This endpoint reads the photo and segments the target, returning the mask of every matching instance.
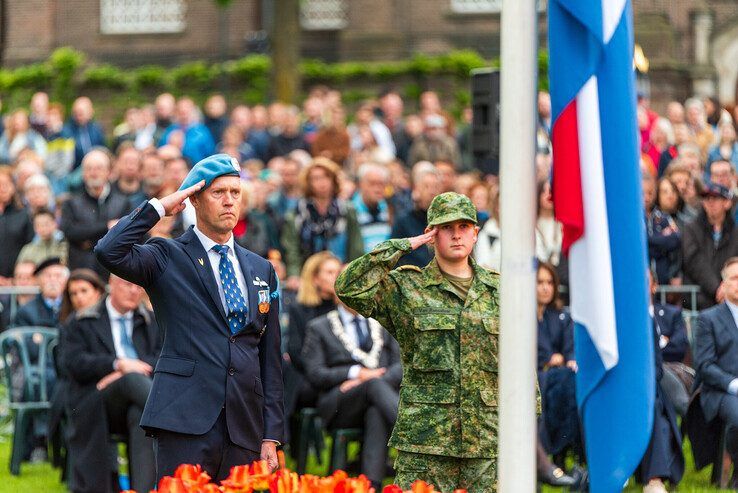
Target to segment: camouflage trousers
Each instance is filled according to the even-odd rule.
[[[470,493],[488,493],[496,491],[497,465],[495,458],[481,458],[467,459],[452,457],[399,451],[395,464],[396,474],[395,483],[404,489],[410,489],[411,484],[416,480],[420,479],[432,485],[442,493],[452,493],[457,489],[465,489]]]

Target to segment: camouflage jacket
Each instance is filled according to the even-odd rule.
[[[404,372],[400,395],[399,415],[389,444],[403,451],[466,458],[490,458],[496,456],[497,440],[498,325],[499,317],[498,289],[499,275],[479,266],[472,260],[474,278],[465,303],[458,297],[442,274],[435,258],[423,270],[411,265],[392,270],[400,257],[412,249],[408,239],[392,239],[379,244],[373,251],[353,261],[336,281],[336,293],[343,302],[365,316],[377,319],[399,342]]]

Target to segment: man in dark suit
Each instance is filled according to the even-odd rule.
[[[71,269],[82,268],[91,268],[106,279],[108,274],[95,260],[93,248],[99,239],[103,237],[114,223],[131,210],[129,199],[124,195],[114,190],[109,183],[111,172],[110,156],[103,149],[93,149],[85,155],[82,164],[83,190],[73,194],[62,206],[61,221],[61,229],[69,243],[68,265]]]
[[[153,442],[138,425],[152,384],[151,375],[161,349],[161,335],[153,314],[142,305],[143,289],[114,275],[110,277],[110,295],[91,307],[76,314],[63,333],[61,358],[65,374],[69,375],[71,381],[66,412],[69,418],[68,447],[72,459],[69,489],[76,492],[114,491],[110,473],[114,468],[107,453],[110,432],[128,435],[128,451],[133,490],[147,491],[154,487],[155,477]]]
[[[727,260],[722,270],[722,283],[720,287],[725,296],[725,301],[700,313],[697,323],[695,338],[694,358],[697,375],[696,387],[701,386],[700,403],[707,423],[718,417],[726,424],[727,449],[734,463],[738,462],[738,257],[733,257]],[[732,488],[738,487],[738,475],[734,471],[732,481]]]
[[[138,206],[134,212],[120,220],[98,244],[95,250],[98,260],[113,273],[145,288],[152,302],[157,320],[165,334],[162,352],[154,370],[153,385],[140,424],[154,436],[158,477],[172,474],[180,463],[201,464],[214,480],[226,478],[232,466],[249,463],[261,457],[274,469],[277,465],[276,447],[283,439],[283,387],[281,370],[278,281],[273,268],[269,262],[234,243],[232,231],[239,217],[241,187],[238,162],[226,155],[218,154],[205,159],[194,166],[178,191],[160,200],[153,199]],[[197,224],[176,240],[153,238],[142,245],[135,244],[164,216],[181,212],[188,196],[196,212]]]
[[[45,260],[38,265],[34,272],[40,291],[33,299],[18,309],[13,320],[13,326],[32,326],[55,327],[59,324],[59,312],[63,293],[69,273],[69,269],[63,265],[58,257],[54,257]]]
[[[303,355],[306,377],[319,392],[317,407],[325,425],[330,429],[341,428],[364,428],[361,462],[361,472],[369,478],[378,492],[385,474],[389,436],[396,422],[399,400],[399,389],[402,373],[398,344],[380,324],[372,319],[367,319],[339,303],[337,309],[310,322],[307,327]]]

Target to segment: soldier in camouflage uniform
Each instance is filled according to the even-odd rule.
[[[336,281],[336,293],[344,303],[365,316],[377,319],[399,341],[404,372],[400,395],[399,416],[389,443],[398,449],[396,484],[407,489],[415,479],[422,479],[449,493],[458,488],[466,488],[470,493],[494,491],[496,483],[498,322],[499,318],[498,288],[500,275],[477,265],[471,255],[478,233],[476,210],[468,198],[452,192],[437,195],[428,210],[428,227],[423,235],[407,239],[392,239],[379,244],[373,251],[353,261]],[[435,256],[424,269],[409,265],[392,270],[401,256],[426,243],[434,246]]]

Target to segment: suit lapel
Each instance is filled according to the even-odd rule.
[[[189,229],[182,239],[185,244],[184,250],[190,258],[201,281],[223,319],[225,323],[225,328],[228,329],[228,323],[225,311],[221,302],[218,288],[216,280],[213,274],[209,258],[198,238],[196,236],[193,229]]]
[[[265,289],[269,292],[269,286],[264,287],[255,285],[254,281],[256,277],[252,264],[248,258],[250,254],[246,249],[234,242],[235,253],[238,259],[239,265],[244,277],[246,292],[242,294],[247,298],[248,304],[248,320],[247,325],[251,323],[256,318],[258,311],[258,290]]]
[[[110,320],[107,309],[103,300],[100,312],[99,323],[93,324],[97,331],[99,339],[112,355],[116,355],[117,354],[112,333],[113,328],[112,325],[115,322]]]
[[[726,325],[729,327],[729,332],[733,338],[738,337],[738,328],[736,325],[732,312],[726,302],[722,302],[723,308],[722,308]]]

